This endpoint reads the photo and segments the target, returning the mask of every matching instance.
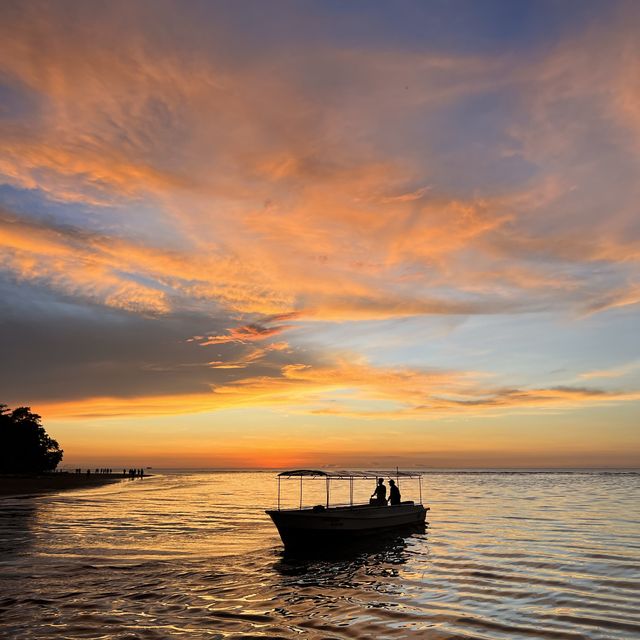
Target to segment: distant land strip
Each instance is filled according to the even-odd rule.
[[[98,487],[110,483],[121,481],[129,477],[122,474],[88,474],[63,473],[25,474],[0,474],[0,497],[34,495],[59,491]]]

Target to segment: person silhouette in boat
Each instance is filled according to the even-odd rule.
[[[390,479],[389,482],[390,487],[389,488],[389,505],[399,505],[401,502],[401,495],[398,487],[393,479]]]
[[[378,483],[371,497],[373,499],[375,496],[375,501],[369,501],[373,504],[380,506],[384,506],[387,504],[386,493],[386,488],[383,478],[379,478]]]

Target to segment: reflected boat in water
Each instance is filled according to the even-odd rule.
[[[364,538],[353,544],[344,544],[327,547],[320,547],[314,550],[295,549],[291,550],[284,549],[280,551],[273,566],[280,576],[301,585],[313,583],[319,586],[339,583],[344,586],[354,586],[359,580],[358,574],[362,571],[369,576],[391,577],[403,565],[409,562],[418,549],[425,549],[420,546],[426,539],[426,527],[421,528],[421,535],[412,527],[409,535],[401,535],[397,533],[390,533]]]
[[[415,530],[424,530],[427,508],[422,503],[421,475],[397,471],[392,474],[357,472],[343,472],[312,470],[295,470],[281,472],[278,476],[278,509],[265,511],[274,522],[286,550],[297,549],[306,550],[318,548],[330,548],[336,545],[353,544],[372,537],[394,534],[398,535],[411,533]],[[391,475],[397,478],[418,478],[420,490],[420,499],[418,503],[407,501],[392,505],[371,503],[362,505],[353,504],[353,482],[357,479],[377,479],[384,475]],[[326,504],[306,508],[302,507],[302,481],[304,477],[315,479],[326,479]],[[300,507],[296,509],[280,509],[280,479],[300,477]],[[332,480],[344,480],[350,483],[350,505],[330,506],[330,484]]]

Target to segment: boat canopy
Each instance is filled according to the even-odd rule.
[[[408,472],[395,470],[391,471],[363,471],[331,470],[328,471],[322,470],[299,469],[297,470],[284,471],[278,474],[278,477],[324,477],[330,479],[351,479],[355,478],[364,479],[376,479],[382,477],[420,478],[422,474],[418,472]]]

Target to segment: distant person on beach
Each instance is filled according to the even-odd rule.
[[[378,478],[378,484],[375,489],[373,495],[372,493],[371,498],[375,498],[375,504],[379,506],[383,506],[387,504],[386,495],[386,488],[383,478]]]
[[[401,495],[399,489],[396,485],[394,480],[390,478],[389,483],[390,486],[389,491],[390,496],[389,499],[389,505],[399,505],[401,502]]]

